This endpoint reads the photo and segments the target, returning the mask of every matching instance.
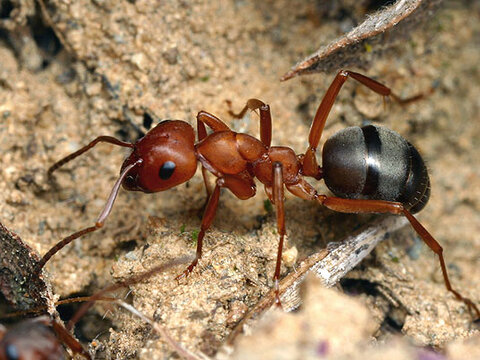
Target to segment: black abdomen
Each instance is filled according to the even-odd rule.
[[[424,162],[416,149],[396,132],[379,126],[370,125],[361,128],[357,127],[350,127],[340,131],[327,140],[322,152],[325,183],[335,195],[346,198],[357,198],[381,200],[401,202],[413,213],[420,211],[429,199],[430,187],[428,175]]]

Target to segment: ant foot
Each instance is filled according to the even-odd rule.
[[[473,323],[477,323],[480,324],[480,311],[473,301],[468,298],[463,298],[462,296],[462,300],[467,307],[469,312],[473,319]],[[475,317],[476,315],[476,319]]]
[[[191,264],[184,270],[182,274],[178,275],[175,279],[177,282],[181,279],[188,277],[198,263],[198,259],[196,257]]]
[[[275,304],[278,308],[283,309],[283,307],[281,303],[279,291],[279,284],[278,279],[275,279],[274,287],[275,291]]]
[[[283,307],[280,299],[279,294],[276,293],[275,296],[275,304],[277,308],[283,309]]]

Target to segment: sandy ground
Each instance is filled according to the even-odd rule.
[[[362,20],[362,8],[346,1],[328,11],[308,1],[229,1],[215,2],[83,1],[70,2],[48,1],[47,10],[61,41],[57,41],[37,6],[29,2],[13,2],[14,8],[3,20],[0,36],[0,220],[42,254],[64,236],[94,223],[115,180],[127,151],[104,143],[56,173],[56,185],[46,181],[47,166],[99,135],[113,135],[132,142],[148,127],[149,119],[183,119],[193,124],[198,110],[213,112],[238,131],[258,134],[256,114],[241,121],[230,118],[225,100],[231,100],[235,109],[240,109],[248,98],[258,97],[271,105],[273,116],[273,144],[291,146],[298,154],[306,150],[309,124],[333,74],[318,74],[281,83],[277,80],[297,61]],[[237,322],[272,286],[277,244],[275,217],[264,206],[264,192],[260,186],[256,197],[243,202],[224,191],[215,222],[206,237],[204,258],[191,276],[178,284],[172,279],[183,270],[179,267],[132,288],[133,305],[165,326],[176,340],[193,352],[229,358],[264,358],[365,358],[428,358],[479,358],[480,335],[464,306],[446,292],[437,260],[410,228],[399,231],[384,243],[335,290],[324,290],[314,279],[305,284],[305,305],[295,314],[272,313],[229,351],[220,348]],[[415,144],[428,163],[432,186],[431,201],[418,217],[443,246],[453,286],[480,303],[480,278],[477,270],[480,263],[480,172],[478,152],[480,145],[480,42],[480,9],[477,3],[455,1],[447,3],[425,31],[416,33],[400,47],[379,59],[364,73],[387,84],[404,98],[435,86],[434,94],[405,108],[390,103],[385,109],[381,100],[353,82],[345,84],[327,124],[324,139],[342,128],[373,121],[394,129]],[[92,293],[106,284],[145,270],[168,259],[195,253],[192,235],[198,230],[205,196],[200,172],[184,185],[160,194],[121,193],[104,229],[80,239],[57,254],[47,266],[55,293],[62,297]],[[298,260],[323,248],[330,241],[339,240],[370,217],[337,214],[288,195],[286,204],[288,249],[296,247]],[[98,358],[162,359],[172,357],[171,349],[145,323],[115,308],[107,313],[113,328],[101,345]],[[85,321],[83,333],[93,338],[105,327],[96,316],[93,321]],[[295,258],[282,268],[283,275],[292,271]],[[327,191],[323,184],[314,185],[321,191]]]

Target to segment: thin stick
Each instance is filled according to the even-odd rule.
[[[21,311],[11,312],[4,315],[0,316],[0,320],[18,317],[23,316],[23,317],[28,314],[34,314],[44,312],[47,310],[47,306],[39,306],[25,311]],[[84,296],[82,297],[68,298],[55,302],[55,307],[62,305],[79,302],[84,302],[93,300],[91,296]],[[94,300],[97,301],[103,301],[112,302],[116,300],[116,298],[110,297],[101,297]]]
[[[151,319],[135,308],[131,305],[119,299],[115,301],[115,302],[150,325],[171,347],[179,356],[185,359],[190,360],[200,360],[207,359],[207,357],[201,357],[194,354],[189,351],[174,340],[165,327]]]
[[[90,301],[82,305],[79,309],[74,315],[66,326],[67,330],[71,330],[78,321],[88,310],[94,303],[98,299],[102,298],[104,294],[114,291],[118,289],[127,287],[131,285],[136,284],[158,273],[161,273],[174,266],[187,263],[193,259],[190,257],[182,257],[154,267],[146,272],[129,278],[123,281],[118,282],[108,286],[103,289],[90,297]]]

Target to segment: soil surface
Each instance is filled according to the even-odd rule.
[[[204,109],[222,118],[233,130],[258,135],[258,118],[256,113],[238,121],[228,114],[227,99],[237,111],[251,98],[258,98],[271,105],[273,120],[273,144],[290,146],[299,154],[306,150],[310,122],[335,73],[298,77],[284,83],[277,80],[296,62],[359,23],[366,15],[366,5],[353,1],[341,1],[331,7],[304,0],[250,1],[49,1],[44,4],[27,1],[2,1],[0,25],[0,221],[42,255],[62,237],[94,224],[115,181],[128,150],[104,143],[58,170],[52,183],[45,174],[51,164],[100,135],[110,135],[133,142],[159,120],[180,118],[194,125],[197,112]],[[173,279],[185,268],[180,265],[131,288],[129,296],[133,306],[165,327],[172,338],[194,354],[229,359],[329,358],[454,359],[480,358],[480,334],[465,306],[445,290],[438,259],[408,226],[383,243],[335,289],[325,289],[313,278],[304,285],[304,305],[296,313],[270,312],[226,349],[222,344],[238,322],[271,288],[278,242],[275,215],[266,204],[262,186],[254,198],[242,202],[227,191],[222,192],[216,218],[205,239],[203,258],[191,276],[178,282]],[[480,3],[449,0],[423,30],[413,33],[409,40],[375,60],[368,69],[355,69],[388,85],[398,95],[405,98],[434,88],[432,95],[405,107],[391,102],[384,106],[381,98],[350,79],[342,89],[327,123],[322,142],[341,128],[374,122],[395,130],[416,146],[427,162],[431,181],[431,199],[418,218],[442,245],[453,287],[480,304],[480,100]],[[115,280],[123,279],[180,256],[193,254],[206,195],[200,170],[189,182],[165,192],[153,194],[121,191],[104,228],[66,247],[46,265],[54,291],[60,298],[91,294]],[[141,319],[116,307],[97,307],[76,329],[85,343],[102,334],[95,342],[96,358],[131,359],[160,359],[177,357],[165,340]],[[282,276],[294,270],[297,261],[324,248],[328,242],[340,240],[372,217],[335,213],[287,194],[286,209],[288,235]],[[312,183],[322,193],[328,192],[323,183]]]

